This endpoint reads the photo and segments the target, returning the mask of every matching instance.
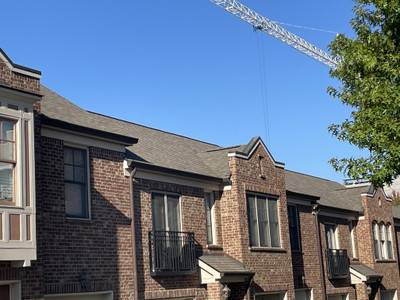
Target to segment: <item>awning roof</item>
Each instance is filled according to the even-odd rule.
[[[247,269],[241,262],[226,254],[206,254],[198,258],[198,262],[200,269],[201,283],[204,284],[218,282],[243,282],[250,278],[256,273]]]
[[[367,266],[363,264],[359,263],[355,264],[356,263],[351,263],[350,266],[351,283],[353,284],[364,283],[372,283],[380,281],[383,277],[384,276],[379,274],[374,271],[374,270]]]

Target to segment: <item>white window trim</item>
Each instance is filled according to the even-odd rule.
[[[91,220],[91,195],[90,191],[91,187],[90,182],[91,178],[90,177],[90,172],[89,153],[89,149],[88,147],[72,143],[69,143],[64,141],[64,147],[69,147],[74,148],[85,150],[86,150],[86,161],[87,191],[87,203],[88,215],[89,216],[80,218],[81,217],[64,216],[67,218],[65,219],[78,220]],[[63,173],[63,177],[64,179],[64,175]],[[63,150],[64,152],[64,148],[63,147]]]
[[[355,227],[353,226],[353,222],[351,221],[349,221],[350,240],[351,245],[351,252],[352,258],[356,258],[358,257],[357,255],[355,243],[354,231]]]
[[[372,223],[373,238],[375,235],[377,239],[378,249],[378,253],[376,253],[376,250],[374,246],[375,256],[375,260],[392,260],[394,259],[393,254],[393,242],[392,227],[391,223],[386,223],[374,221]],[[392,242],[391,243],[391,250],[392,256],[390,259],[388,250],[389,248],[388,241]],[[389,230],[390,237],[386,236],[388,231]],[[383,227],[383,236],[381,235],[381,231]]]
[[[206,191],[204,192],[205,196],[204,199],[206,199],[206,194],[210,195],[210,201],[212,204],[210,212],[211,214],[211,223],[212,237],[212,241],[210,245],[217,245],[216,226],[215,207],[215,200],[214,193],[211,191]],[[208,230],[207,233],[207,244],[208,242]],[[206,216],[206,224],[207,222],[207,214]],[[206,215],[207,213],[207,208],[206,210]],[[207,205],[207,203],[204,204]]]
[[[16,280],[12,280],[10,281],[0,281],[0,285],[9,285],[10,287],[10,299],[13,300],[20,300],[21,298],[22,293],[21,292],[21,281]]]

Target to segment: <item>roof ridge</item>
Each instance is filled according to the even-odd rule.
[[[168,134],[183,138],[194,141],[213,146],[220,147],[219,145],[214,144],[196,139],[192,138],[182,135],[174,133],[159,129],[144,125],[140,124],[130,121],[102,114],[103,113],[92,112],[94,111],[85,110],[86,112],[97,115],[107,118],[115,120],[134,125],[149,129],[154,130],[159,132]]]
[[[342,186],[343,185],[338,182],[324,178],[313,175],[303,173],[291,170],[285,169],[285,171],[294,173],[310,177],[326,181],[338,184]]]
[[[213,152],[225,150],[231,149],[243,146],[244,145],[234,145],[236,146],[221,147],[218,149],[214,149],[204,151],[206,152]]]

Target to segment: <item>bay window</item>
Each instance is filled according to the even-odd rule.
[[[4,119],[0,119],[0,204],[4,204],[15,205],[14,183],[15,173],[16,158],[15,153],[15,122]]]

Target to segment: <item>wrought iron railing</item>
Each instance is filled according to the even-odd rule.
[[[179,275],[192,274],[196,272],[195,242],[194,237],[194,233],[188,232],[164,231],[155,231],[149,231],[150,270],[151,276],[166,275]]]
[[[350,264],[349,259],[347,254],[347,250],[343,249],[326,249],[326,255],[327,267],[328,279],[336,279],[345,278],[349,276],[349,268]]]

